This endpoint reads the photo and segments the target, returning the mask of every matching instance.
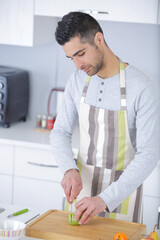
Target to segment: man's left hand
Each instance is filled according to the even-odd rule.
[[[96,197],[86,197],[77,202],[75,206],[76,208],[74,221],[75,220],[77,221],[80,217],[81,215],[81,218],[79,222],[79,224],[85,224],[94,216],[104,211],[107,207],[105,203],[99,196],[94,196]]]

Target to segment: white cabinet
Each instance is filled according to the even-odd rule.
[[[6,203],[11,204],[12,202],[12,181],[13,183],[12,179],[12,176],[6,175],[0,175],[0,201]]]
[[[49,147],[47,148],[40,144],[36,144],[16,142],[9,141],[11,144],[3,144],[1,139],[0,144],[0,201],[11,204],[26,206],[34,209],[35,208],[40,210],[57,209],[62,210],[63,206],[63,190],[61,186],[62,175],[60,171],[57,166],[52,153]]]
[[[4,174],[8,174],[12,175],[13,173],[13,164],[14,150],[13,146],[5,144],[2,144],[1,142],[0,147],[0,175],[1,173]]]
[[[126,22],[152,23],[157,23],[158,7],[158,0],[120,0],[122,1],[116,0],[99,0],[101,1],[93,0],[91,2],[88,0],[68,0],[66,5],[66,0],[35,0],[35,15],[48,16],[54,16],[61,17],[65,14],[71,11],[82,11],[90,13],[94,17],[99,20],[119,21]]]
[[[159,0],[102,0],[98,1],[96,0],[92,0],[92,4],[89,0],[68,0],[66,5],[66,0],[16,0],[12,1],[10,0],[0,0],[0,44],[8,44],[22,46],[31,46],[50,42],[54,40],[54,32],[57,25],[57,17],[61,17],[67,13],[71,11],[83,11],[89,13],[98,20],[117,21],[127,22],[148,23],[160,23],[159,6]]]
[[[156,197],[156,198],[160,198],[160,165],[158,164],[157,166],[150,175],[145,181],[144,183],[144,187],[143,191],[145,196]]]
[[[12,201],[12,187],[13,169],[13,162],[14,150],[13,146],[8,145],[4,144],[0,144],[0,201],[2,202],[11,203]]]
[[[54,33],[53,35],[54,28],[56,23],[54,18],[49,18],[35,17],[34,14],[34,0],[16,0],[12,1],[8,0],[0,0],[0,44],[9,44],[23,46],[32,46],[36,44],[39,44],[52,41],[54,40]]]
[[[60,183],[61,183],[62,176],[55,162],[52,154],[50,150],[45,150],[40,148],[36,148],[16,146],[15,149],[15,160],[14,181],[13,204],[18,205],[23,205],[27,206],[31,208],[35,208],[43,210],[54,209],[58,209],[62,210],[63,206],[63,190]]]
[[[147,232],[148,234],[152,231],[154,226],[157,222],[158,216],[158,209],[160,206],[160,165],[158,165],[144,183],[143,206],[143,223],[147,225]],[[160,238],[160,230],[156,230],[158,233]]]
[[[53,154],[48,150],[43,150],[40,148],[23,147],[17,146],[15,149],[15,168],[14,175],[17,176],[30,178],[39,179],[50,181],[61,182],[62,176],[53,157]]]
[[[157,225],[158,213],[158,209],[160,205],[160,198],[159,198],[144,196],[143,201],[143,223],[146,224],[147,228],[147,234],[148,234],[153,231],[153,229],[155,225],[156,223]],[[157,230],[156,228],[156,230],[158,234],[160,239],[160,230]]]
[[[63,200],[63,191],[61,186],[60,183],[53,182],[49,181],[45,181],[27,178],[18,177],[14,177],[14,196],[13,203],[16,205],[23,205],[33,209],[38,209],[42,210],[47,211],[50,209],[57,209],[62,210]]]

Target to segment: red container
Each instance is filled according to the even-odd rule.
[[[47,129],[52,130],[54,126],[55,119],[56,118],[50,115],[47,117]]]

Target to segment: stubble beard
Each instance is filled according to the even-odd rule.
[[[101,69],[103,65],[103,62],[98,63],[95,67],[91,66],[93,67],[93,70],[90,74],[88,71],[88,75],[91,76],[96,75]]]
[[[101,53],[99,49],[96,45],[96,48],[99,53],[98,57],[96,58],[98,58],[97,62],[95,66],[91,65],[93,66],[89,66],[92,68],[92,71],[87,73],[89,76],[92,76],[97,74],[102,68],[104,59],[104,55],[102,51]]]

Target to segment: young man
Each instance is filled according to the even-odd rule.
[[[61,45],[67,57],[73,61],[78,69],[73,73],[66,86],[63,102],[50,137],[53,153],[59,167],[64,175],[62,185],[67,199],[70,204],[75,198],[77,200],[75,221],[81,216],[80,224],[85,224],[94,216],[98,214],[101,216],[114,218],[129,221],[140,222],[142,195],[142,183],[156,166],[158,159],[160,155],[159,151],[160,135],[159,127],[160,117],[160,106],[158,96],[153,82],[145,75],[134,67],[120,60],[111,50],[105,42],[103,32],[97,21],[88,14],[77,12],[71,12],[63,17],[61,21],[59,22],[55,33],[57,42]],[[79,117],[80,137],[80,144],[77,162],[74,161],[71,144],[71,138],[74,126]]]

